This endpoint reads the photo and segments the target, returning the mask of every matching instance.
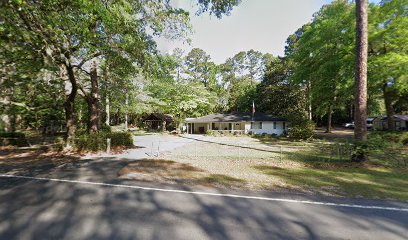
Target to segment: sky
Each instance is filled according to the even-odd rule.
[[[317,12],[323,5],[331,2],[331,0],[242,0],[241,4],[234,8],[230,16],[223,16],[221,20],[206,13],[199,16],[194,15],[197,9],[194,3],[197,1],[179,0],[173,0],[172,4],[177,7],[180,7],[190,12],[191,23],[194,31],[190,36],[191,42],[190,44],[179,41],[169,40],[163,38],[157,39],[159,50],[163,53],[171,53],[173,49],[177,47],[182,49],[187,53],[193,48],[197,47],[202,49],[209,54],[214,62],[218,64],[225,62],[226,59],[233,56],[240,51],[246,51],[252,49],[265,53],[271,53],[276,56],[278,55],[283,56],[285,43],[288,36],[292,34],[299,28],[306,23],[311,21],[313,13]],[[379,2],[377,0],[369,2]]]

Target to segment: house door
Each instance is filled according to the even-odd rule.
[[[205,132],[205,127],[199,127],[199,132],[200,134],[204,134]]]

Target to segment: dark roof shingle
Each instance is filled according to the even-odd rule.
[[[186,122],[196,123],[205,122],[249,122],[254,121],[258,122],[279,121],[286,121],[286,119],[282,117],[279,117],[266,114],[262,113],[255,113],[253,119],[252,118],[252,114],[250,113],[242,113],[235,112],[231,113],[224,113],[212,114],[192,119],[187,120]]]

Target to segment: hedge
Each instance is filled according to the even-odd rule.
[[[307,121],[303,122],[305,123],[299,125],[291,126],[288,131],[288,134],[290,138],[299,139],[308,139],[312,137],[314,133],[314,129],[315,129],[314,123]]]
[[[103,132],[93,134],[86,134],[79,136],[75,142],[75,145],[78,150],[84,150],[97,151],[102,150],[102,151],[106,150],[107,146],[107,138],[111,139],[111,148],[120,147],[129,147],[133,146],[133,139],[131,133],[115,132],[109,133]]]
[[[0,132],[0,146],[5,146],[9,145],[22,147],[28,145],[25,136],[25,134],[21,132]]]

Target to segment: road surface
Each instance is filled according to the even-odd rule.
[[[382,239],[408,239],[408,204],[401,202],[373,200],[328,198],[313,196],[264,192],[228,191],[200,188],[188,188],[175,185],[165,185],[141,183],[117,179],[117,172],[130,161],[137,161],[131,156],[122,162],[116,158],[106,158],[56,166],[45,165],[35,170],[31,169],[15,171],[0,172],[0,239],[118,239]]]

